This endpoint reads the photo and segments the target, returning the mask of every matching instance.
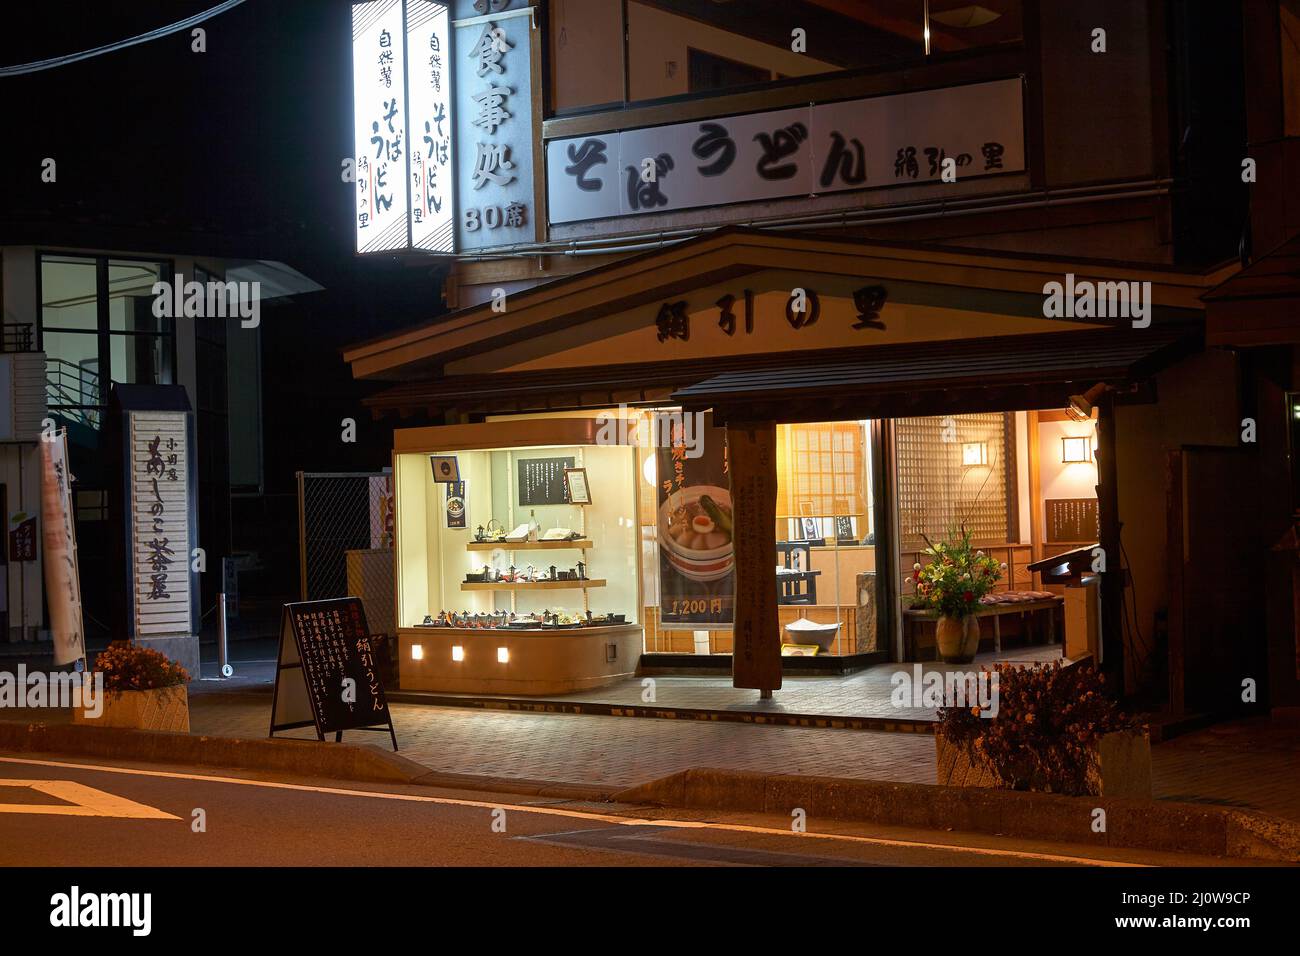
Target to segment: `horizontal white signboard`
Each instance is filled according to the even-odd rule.
[[[1005,80],[550,141],[546,146],[549,221],[558,223],[793,196],[941,181],[945,170],[958,180],[1024,170],[1022,79]]]

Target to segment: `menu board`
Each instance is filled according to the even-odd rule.
[[[519,506],[569,504],[564,477],[564,470],[575,466],[575,457],[531,458],[518,460],[518,480]]]
[[[340,741],[344,730],[358,729],[379,730],[387,728],[397,751],[396,734],[376,666],[363,607],[360,598],[347,598],[294,603],[284,605],[270,732],[315,725],[319,740],[332,731]]]
[[[1093,542],[1099,540],[1099,526],[1098,503],[1096,498],[1081,498],[1077,499],[1046,499],[1047,527],[1046,540],[1050,542]]]

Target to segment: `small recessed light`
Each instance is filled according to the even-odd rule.
[[[422,645],[418,644],[411,645],[411,659],[417,661],[423,660],[424,654]]]
[[[452,648],[452,660],[459,662],[464,660],[464,650],[463,646],[455,645]]]
[[[497,659],[499,663],[508,663],[509,659],[509,652],[507,647],[497,647]]]

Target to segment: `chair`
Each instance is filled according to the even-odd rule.
[[[811,547],[825,545],[825,538],[799,541],[777,541],[777,550],[782,556],[782,564],[786,571],[777,574],[778,605],[817,605],[816,579],[822,572],[810,570]],[[803,557],[795,557],[801,553]]]

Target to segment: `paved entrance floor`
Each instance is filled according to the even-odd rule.
[[[438,772],[626,787],[695,766],[925,783],[934,783],[934,739],[928,735],[768,726],[700,720],[656,720],[598,716],[500,712],[394,704],[392,710],[402,754]],[[1260,718],[1215,726],[1153,746],[1153,781],[1156,798],[1249,807],[1300,820],[1300,721]],[[264,738],[268,727],[270,700],[250,696],[196,695],[190,704],[193,733]],[[368,732],[349,732],[344,742],[379,743],[385,738]],[[286,735],[311,739],[315,735],[307,728]]]
[[[882,663],[847,676],[783,677],[783,687],[769,700],[760,700],[758,691],[732,687],[730,676],[662,676],[632,678],[609,686],[565,694],[546,695],[546,700],[569,704],[596,704],[638,707],[652,704],[665,709],[712,710],[777,715],[810,715],[851,718],[902,719],[933,721],[936,717],[933,707],[895,707],[891,699],[892,677],[901,670],[912,676],[914,664]],[[1058,644],[1026,647],[979,655],[972,665],[946,665],[935,660],[920,664],[923,671],[970,670],[990,666],[999,661],[1030,664],[1062,659],[1062,647]],[[438,694],[428,696],[474,699],[484,695]],[[646,700],[646,679],[653,679],[653,700]],[[405,692],[405,696],[413,699],[422,696],[417,692]]]

